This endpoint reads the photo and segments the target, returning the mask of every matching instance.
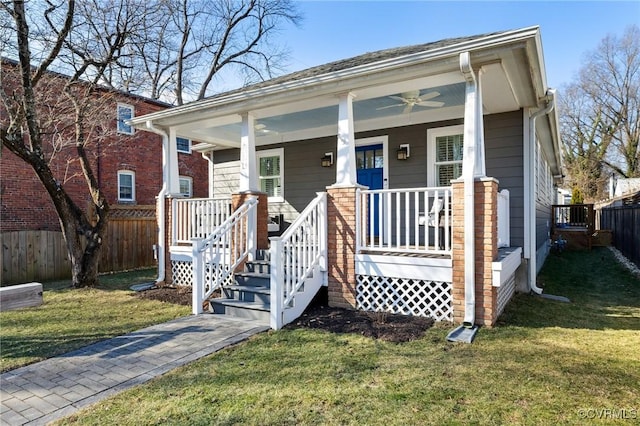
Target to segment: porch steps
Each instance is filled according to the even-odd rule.
[[[238,318],[257,320],[266,324],[270,323],[270,264],[267,251],[259,251],[256,256],[257,260],[246,262],[244,272],[234,274],[234,285],[222,287],[222,297],[209,299],[209,303],[213,313],[227,315]]]

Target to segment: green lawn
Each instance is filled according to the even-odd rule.
[[[439,424],[583,424],[602,419],[623,424],[637,424],[640,413],[640,281],[618,265],[607,249],[595,249],[591,252],[567,253],[550,257],[540,277],[547,293],[569,297],[573,303],[567,304],[528,295],[516,295],[495,329],[481,329],[473,345],[445,343],[445,337],[451,326],[438,324],[420,340],[402,344],[385,343],[355,335],[342,335],[303,329],[289,329],[261,334],[248,341],[176,370],[143,386],[122,393],[64,420],[62,424],[160,424],[191,425],[234,424],[278,425],[285,424],[382,424],[386,425]]]
[[[124,334],[147,326],[190,314],[190,307],[139,299],[128,288],[134,284],[155,280],[155,268],[138,271],[100,276],[100,286],[96,288],[72,289],[69,280],[43,283],[43,296],[44,304],[38,307],[4,312],[0,313],[0,371],[5,371],[73,350],[101,340]]]

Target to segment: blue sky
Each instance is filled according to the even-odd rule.
[[[552,2],[534,1],[477,1],[473,2],[451,1],[298,1],[298,5],[305,18],[300,28],[291,27],[283,30],[281,37],[291,50],[290,72],[376,50],[435,41],[445,38],[471,35],[540,25],[549,87],[559,88],[573,79],[586,52],[594,49],[607,34],[621,35],[625,27],[634,24],[640,25],[640,1],[627,2],[619,1],[556,1]]]

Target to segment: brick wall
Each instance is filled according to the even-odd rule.
[[[334,188],[329,187],[327,191],[328,241],[328,301],[330,306],[341,307],[355,310],[356,304],[356,287],[355,264],[356,242],[356,187]]]
[[[107,199],[110,204],[131,204],[144,205],[155,204],[155,199],[162,186],[162,140],[160,136],[149,132],[136,130],[134,135],[118,134],[114,132],[105,140],[87,145],[87,149],[93,170]],[[60,230],[59,223],[53,204],[32,168],[4,147],[0,155],[0,232],[23,230]],[[69,146],[56,153],[50,167],[67,192],[80,208],[85,209],[90,201],[89,193],[78,163],[74,147]],[[207,197],[208,193],[207,164],[200,154],[195,152],[191,154],[178,153],[180,175],[192,177],[194,197]],[[116,128],[116,110],[118,102],[126,103],[134,106],[136,116],[164,109],[166,106],[140,98],[117,93],[111,103],[113,115],[112,128]],[[118,170],[129,170],[135,172],[135,203],[118,203]]]
[[[474,214],[475,238],[475,322],[487,326],[492,326],[497,318],[497,288],[492,287],[492,263],[497,257],[497,196],[498,184],[497,180],[490,178],[475,181]],[[454,321],[458,323],[462,323],[464,316],[464,256],[465,252],[464,241],[464,182],[452,182],[453,198],[453,295]]]

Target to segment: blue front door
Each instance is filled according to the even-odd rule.
[[[381,143],[376,145],[372,145],[356,147],[357,182],[362,185],[367,186],[370,190],[383,189],[383,167],[384,163],[383,146]],[[378,237],[379,208],[378,210],[379,200],[379,196],[375,196],[373,204],[368,207],[374,209],[374,221],[368,225],[374,227],[374,235]]]

